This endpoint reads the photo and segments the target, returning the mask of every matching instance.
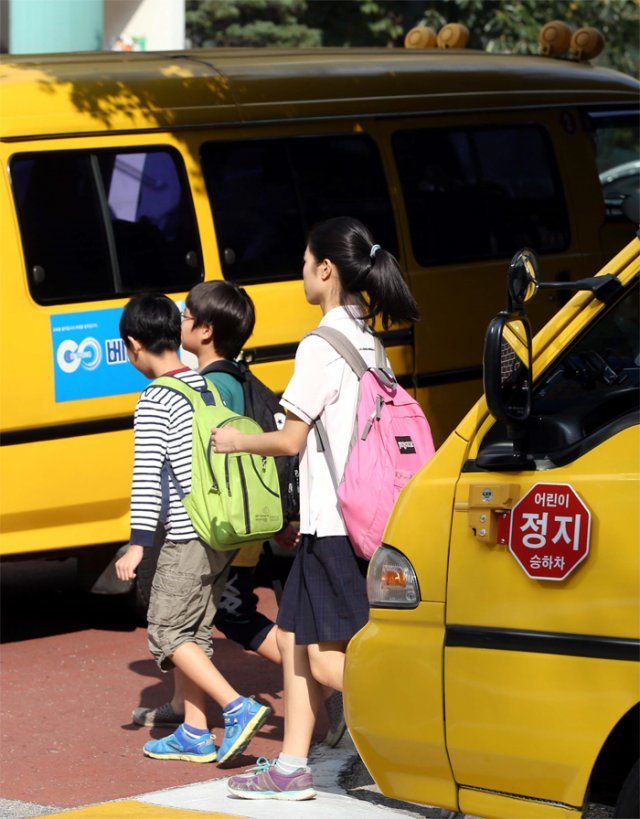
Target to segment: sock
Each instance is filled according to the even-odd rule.
[[[189,737],[195,739],[206,735],[209,733],[208,729],[202,729],[194,727],[185,723],[184,722],[182,726],[185,734]]]
[[[282,753],[280,753],[275,766],[278,771],[283,774],[290,775],[302,768],[307,768],[308,757],[299,757]]]
[[[223,709],[223,713],[229,714],[239,709],[242,705],[244,701],[244,697],[239,697],[234,700],[226,705]]]

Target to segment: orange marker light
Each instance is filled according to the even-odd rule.
[[[382,585],[389,587],[402,588],[406,588],[407,584],[407,579],[404,571],[394,566],[386,566],[382,569],[381,580]]]
[[[428,27],[422,26],[418,26],[413,28],[406,34],[404,42],[405,47],[410,48],[435,48],[437,43],[437,36],[435,31]]]
[[[602,52],[605,44],[604,36],[599,30],[592,27],[584,27],[575,32],[571,38],[570,47],[571,52],[574,58],[583,61],[594,59]]]
[[[467,46],[469,39],[469,32],[465,25],[455,23],[448,23],[438,32],[437,39],[437,46],[440,48],[463,49]]]

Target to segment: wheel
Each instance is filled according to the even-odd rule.
[[[635,765],[631,769],[624,782],[619,794],[614,813],[613,815],[618,819],[639,819],[640,815],[640,761],[636,761]]]

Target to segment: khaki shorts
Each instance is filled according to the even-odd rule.
[[[237,552],[216,552],[198,539],[185,542],[165,541],[161,548],[152,586],[147,616],[149,648],[161,669],[167,671],[174,667],[171,657],[179,646],[188,642],[196,643],[209,657],[213,654],[212,625],[219,599],[224,589],[229,566]]]

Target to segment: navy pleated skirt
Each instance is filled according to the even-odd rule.
[[[349,540],[346,536],[318,537],[314,535],[303,535],[283,591],[277,621],[278,626],[285,630],[294,632],[296,644],[302,645],[349,640],[368,621],[369,609],[366,588],[366,575],[368,563],[355,555]]]

